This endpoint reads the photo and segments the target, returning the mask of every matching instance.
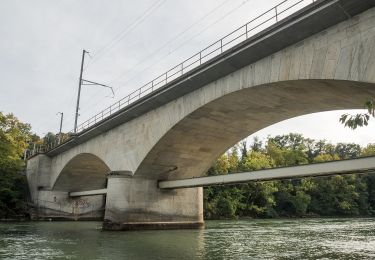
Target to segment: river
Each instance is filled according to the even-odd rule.
[[[206,221],[206,228],[199,230],[175,230],[153,231],[115,232],[101,231],[101,222],[34,222],[0,223],[0,259],[132,259],[247,259],[375,259],[375,219],[366,218],[344,219],[320,219],[242,220]]]

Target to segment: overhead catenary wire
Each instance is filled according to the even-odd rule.
[[[165,47],[180,37],[189,30],[193,27],[198,24],[225,4],[230,1],[228,0],[222,2],[217,6],[204,15],[196,21],[177,34],[171,39],[169,40],[160,47],[157,50],[135,65],[134,64],[133,68],[124,75],[122,74],[110,81],[109,85],[113,85],[113,83],[117,81],[121,78],[127,75],[137,67],[142,64],[146,61],[149,60],[150,56],[153,56]],[[143,69],[140,73],[143,72],[162,61],[168,56],[183,46],[187,44],[187,43],[201,34],[212,26],[216,24],[242,6],[249,2],[251,0],[245,0],[240,4],[235,7],[215,21],[207,26],[197,34],[196,34],[185,41],[177,47],[165,55],[159,60]],[[139,74],[127,80],[125,83],[129,82],[139,76]],[[90,96],[90,98],[98,95],[99,91]],[[116,90],[120,89],[125,86],[119,86],[114,89]],[[86,108],[85,110],[82,110],[82,112],[86,111],[90,108]],[[103,99],[98,102],[103,103]]]
[[[196,34],[192,37],[185,41],[181,44],[179,45],[171,51],[161,59],[158,61],[152,64],[143,70],[144,71],[156,64],[161,62],[164,58],[168,56],[175,51],[185,45],[191,40],[195,38],[199,35],[203,33],[205,31],[210,27],[222,20],[222,19],[226,17],[234,11],[242,6],[248,2],[250,0],[245,0],[239,5],[232,9],[224,15],[219,18],[219,19],[205,27],[205,28],[198,33]],[[115,89],[123,88],[122,87],[124,86],[120,86]],[[127,82],[131,80],[136,77],[130,78]],[[117,77],[116,79],[111,82],[118,80]],[[167,45],[170,43],[168,42],[165,44]],[[188,28],[184,30],[188,30]],[[164,47],[163,45],[161,48]],[[182,32],[181,32],[182,34],[184,33]],[[179,36],[178,34],[177,37]],[[121,76],[122,78],[122,75]]]
[[[136,18],[119,33],[109,42],[94,52],[95,53],[94,57],[91,62],[86,65],[84,69],[85,70],[94,64],[111,50],[120,42],[124,39],[139,25],[148,18],[168,0],[159,0],[153,4],[148,8],[139,16]]]
[[[221,21],[236,10],[250,1],[251,0],[245,0],[239,5],[232,9],[228,12],[226,13],[218,19],[211,23],[196,34],[191,37],[166,54],[162,58],[146,67],[135,76],[127,80],[125,83],[129,82],[134,79],[138,77],[141,73],[161,62],[168,56],[187,44],[189,42],[200,35],[212,26],[216,24]],[[113,83],[123,77],[124,76],[120,76],[113,80],[110,82]],[[123,87],[124,86],[120,86],[115,89],[119,89]]]
[[[245,1],[237,7],[233,9],[228,12],[220,19],[211,24],[202,30],[191,38],[184,42],[176,48],[171,52],[170,53],[174,52],[176,50],[184,45],[193,38],[194,38],[202,33],[206,30],[211,26],[215,24],[220,21],[231,13],[235,10],[248,2],[250,0],[247,0]],[[144,69],[143,71],[151,67],[159,62],[160,62],[160,60],[155,63],[151,64],[148,68]],[[265,12],[267,13],[275,9],[275,7],[270,9]],[[300,1],[293,5],[291,6],[293,7],[304,0]],[[257,17],[250,21],[250,22],[254,21],[254,20],[259,18],[260,16]],[[107,108],[110,109],[114,104],[111,106]],[[122,88],[121,87],[121,86],[117,88],[116,89]],[[168,75],[166,74],[161,74],[164,75]],[[281,4],[285,2],[285,1],[281,3]],[[165,56],[165,57],[169,55],[169,54]],[[131,79],[127,80],[130,81]],[[142,89],[137,89],[140,90]],[[95,118],[96,120],[96,115]],[[263,13],[262,15],[264,15]],[[115,104],[117,104],[116,102]]]
[[[209,12],[202,16],[196,21],[191,24],[183,30],[177,34],[172,38],[166,42],[151,54],[147,56],[135,65],[134,65],[132,70],[130,71],[134,70],[134,68],[148,60],[149,60],[150,56],[153,56],[167,46],[178,39],[179,38],[192,28],[208,17],[224,5],[231,0],[226,0],[222,2],[217,6],[213,9],[209,11]],[[112,83],[118,80],[117,79],[116,77],[115,79],[111,80],[111,84]],[[245,0],[247,1],[249,0]]]
[[[96,56],[92,59],[93,61],[84,67],[84,71],[89,66],[96,62],[109,51],[119,42],[125,38],[128,34],[149,17],[168,0],[159,0],[154,3],[144,11],[141,15],[136,18],[128,25],[122,30],[108,43],[96,51]],[[70,93],[64,97],[62,102],[59,103],[59,107],[60,106],[65,103],[68,98],[70,106],[73,101],[74,103],[74,96],[72,96],[72,92],[68,92]],[[35,128],[40,128],[52,119],[49,117],[38,123]],[[65,120],[64,125],[65,125],[73,120],[71,119]]]

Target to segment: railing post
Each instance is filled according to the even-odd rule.
[[[202,61],[202,57],[201,56],[202,52],[199,52],[199,61],[201,66],[202,62],[200,61]]]
[[[138,99],[140,99],[141,95],[141,89],[143,88],[140,88],[139,91]]]
[[[167,84],[167,80],[168,78],[167,73],[169,72],[166,72],[165,75],[166,76],[165,79],[166,83],[164,84]]]
[[[181,75],[183,75],[183,71],[184,67],[183,69],[183,63],[181,63]]]
[[[153,91],[154,85],[154,80],[152,80],[151,83],[151,93]]]
[[[246,35],[246,39],[248,39],[248,24],[245,25]]]
[[[222,40],[224,39],[220,39],[220,44],[221,54],[223,51],[223,45]]]
[[[275,14],[276,22],[278,22],[278,15],[277,6],[275,6],[275,10],[276,16]]]

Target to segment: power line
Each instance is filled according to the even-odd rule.
[[[127,80],[126,83],[136,78],[143,72],[157,64],[164,60],[164,59],[177,50],[188,43],[190,41],[198,36],[204,32],[212,26],[216,24],[226,17],[239,8],[251,0],[246,0],[236,7],[232,9],[224,15],[222,16],[214,22],[210,24],[196,34],[179,45],[167,54],[162,57],[162,58],[148,66],[137,74],[137,75]],[[118,80],[124,76],[121,76],[110,82],[112,83]],[[118,87],[115,89],[123,88],[121,87],[122,86]]]
[[[211,10],[196,21],[187,27],[182,31],[166,42],[150,55],[149,55],[144,59],[133,66],[133,68],[124,75],[122,74],[114,79],[110,81],[109,85],[111,85],[116,81],[126,75],[140,65],[149,60],[153,56],[160,51],[165,47],[179,38],[193,27],[198,24],[220,8],[228,2],[231,0],[225,0],[213,9]],[[98,95],[100,91],[99,91],[92,95],[88,97],[90,98]],[[243,5],[247,0],[246,1],[236,8],[237,9]],[[121,86],[118,87],[114,89],[116,89],[116,90],[121,88]],[[135,78],[137,77],[134,77],[127,81],[127,82]],[[166,56],[170,55],[172,53],[168,53]],[[143,71],[148,69],[150,66],[143,70]],[[87,111],[88,108],[87,108],[83,111]]]
[[[141,71],[142,72],[161,62],[162,61],[168,56],[183,46],[187,44],[187,43],[201,34],[209,28],[214,25],[221,21],[224,17],[225,18],[239,8],[249,2],[249,0],[245,0],[239,5],[232,9],[224,15],[207,26],[196,34],[185,41],[181,44],[179,45],[159,60],[148,66]],[[229,1],[230,0],[226,0],[219,5],[197,21],[195,22],[179,33],[173,38],[164,44],[155,51],[151,56],[158,52],[166,46],[177,39],[187,31],[197,24],[219,8]],[[111,83],[112,83],[118,80],[124,76],[125,75],[120,75],[120,76],[111,81]],[[126,82],[128,82],[139,76],[139,74],[137,74],[137,75],[127,80]],[[132,70],[137,66],[145,61],[145,60],[140,61],[136,66],[134,66]],[[87,108],[80,112],[88,111],[87,110],[91,107],[87,106],[86,105]],[[96,92],[95,94],[90,97],[95,96],[100,92]],[[123,87],[125,86],[120,86],[115,89],[119,89]],[[164,0],[160,3],[163,3],[167,0]],[[68,120],[65,122],[69,122],[72,120]],[[149,55],[148,58],[150,57]],[[101,100],[100,103],[102,102]]]
[[[139,25],[144,21],[150,16],[166,2],[168,0],[159,0],[148,8],[145,12],[134,20],[128,25],[109,42],[95,52],[95,56],[92,62],[88,64],[85,68],[86,69],[90,66],[91,66],[95,63],[113,48],[118,43],[122,40]]]
[[[97,50],[97,54],[102,55],[94,57],[93,62],[89,63],[84,69],[85,70],[89,66],[96,62],[99,58],[105,55],[106,50],[107,48],[107,52],[118,42],[120,41],[129,33],[134,29],[163,4],[166,0],[159,0],[153,4],[148,8],[139,16],[135,19],[126,27],[119,33],[107,44]],[[58,106],[60,106],[65,103],[68,98],[69,98],[69,106],[73,103],[74,97],[73,95],[70,91],[69,94],[64,97],[62,102],[60,102]],[[46,123],[46,122],[50,121],[50,117],[38,123],[32,128],[39,128],[43,127]],[[70,120],[65,120],[64,125],[68,122],[72,121]]]
[[[193,27],[198,24],[205,19],[210,15],[220,8],[225,4],[231,0],[226,0],[224,1],[209,12],[207,13],[199,19],[190,25],[182,31],[169,40],[160,47],[150,55],[149,55],[144,59],[135,65],[131,71],[135,69],[134,68],[148,60],[149,60],[150,56],[153,56],[165,47],[179,38],[189,30]],[[121,74],[120,76],[112,80],[111,83],[112,83],[118,80],[118,78],[121,78],[122,76]]]

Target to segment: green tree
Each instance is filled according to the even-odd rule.
[[[358,127],[360,127],[367,126],[370,119],[371,118],[375,118],[375,100],[370,99],[364,103],[364,108],[368,111],[364,113],[353,114],[355,115],[345,114],[341,115],[340,119],[338,120],[346,127],[348,127],[354,130]]]
[[[31,140],[30,125],[21,122],[12,114],[5,115],[0,111],[0,218],[11,218],[26,213],[24,212],[25,204],[25,197],[27,189],[26,178],[20,173],[24,168],[24,162],[22,159],[25,150],[28,146],[28,142]]]
[[[341,158],[336,154],[330,155],[332,154],[320,154],[316,156],[313,160],[313,162],[324,162],[338,160]]]
[[[362,149],[361,154],[363,156],[374,156],[375,154],[375,144],[369,144],[364,148]]]
[[[341,159],[351,159],[359,157],[361,153],[361,149],[360,145],[352,143],[338,143],[335,148],[335,152],[339,157]]]
[[[263,144],[261,140],[260,141],[259,137],[255,136],[253,139],[252,143],[250,147],[251,150],[257,152],[261,152],[263,149]]]
[[[210,187],[205,189],[205,215],[209,218],[230,218],[246,216],[255,217],[300,216],[308,215],[339,216],[375,215],[375,174],[361,175],[348,175],[275,181],[253,182],[239,185]],[[299,134],[290,134],[268,138],[264,149],[259,145],[250,145],[250,152],[243,141],[239,146],[240,150],[237,145],[227,153],[218,159],[208,173],[209,175],[228,174],[238,171],[251,171],[274,167],[290,166],[312,162],[321,162],[375,155],[375,144],[370,144],[364,148],[352,143],[340,143],[334,145],[323,140],[316,140],[305,138]],[[238,150],[242,154],[239,160]]]

